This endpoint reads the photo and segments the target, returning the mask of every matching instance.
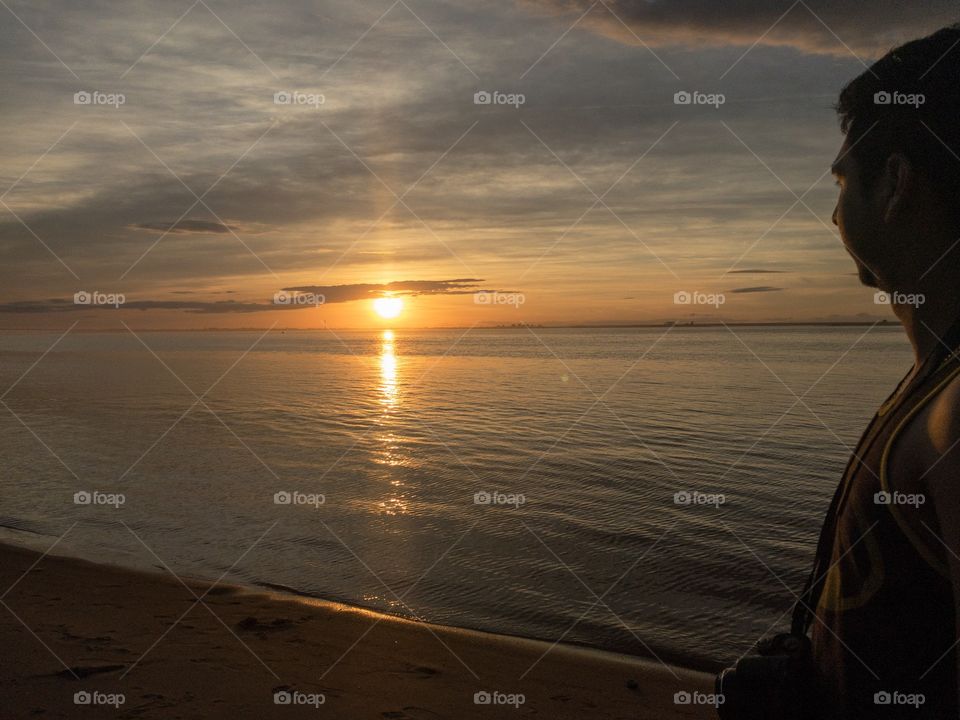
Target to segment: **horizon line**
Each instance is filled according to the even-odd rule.
[[[384,327],[380,328],[343,326],[335,328],[325,327],[264,327],[260,326],[187,328],[91,328],[74,330],[74,334],[78,333],[147,332],[257,332],[280,331],[302,332],[347,331],[374,332],[406,330],[412,331],[435,330],[521,330],[529,328],[545,329],[651,329],[671,327],[677,329],[731,327],[863,327],[876,325],[899,326],[899,321],[885,318],[876,320],[839,321],[760,321],[756,322],[740,321],[722,322],[670,321],[642,323],[559,324],[523,323],[495,325],[474,325]],[[57,332],[59,328],[26,327],[22,328],[0,328],[0,332]]]

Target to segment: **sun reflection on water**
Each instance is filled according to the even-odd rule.
[[[398,370],[394,332],[390,329],[382,332],[379,358],[380,370],[380,401],[382,408],[380,421],[383,431],[379,437],[381,448],[376,462],[380,465],[394,468],[409,465],[409,460],[400,451],[399,439],[393,429],[394,425],[391,416],[398,406],[400,399],[398,380]],[[383,513],[390,515],[406,514],[410,510],[402,491],[404,484],[401,480],[394,478],[389,480],[390,490],[387,495],[378,505]]]
[[[395,351],[395,337],[392,330],[385,330],[382,335],[382,339],[380,355],[380,371],[381,377],[380,388],[382,397],[381,401],[386,410],[393,407],[398,403],[397,370],[397,363]]]

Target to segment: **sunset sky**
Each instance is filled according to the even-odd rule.
[[[419,0],[241,3],[208,0],[156,3],[6,1],[0,8],[2,128],[0,195],[0,325],[4,328],[123,328],[270,327],[386,327],[655,322],[670,320],[793,321],[892,318],[859,281],[830,220],[837,192],[828,169],[842,140],[832,106],[842,85],[887,48],[957,20],[954,1],[915,2],[909,10],[855,2],[734,0],[426,2]],[[403,297],[400,316],[387,320],[374,313],[373,297]],[[676,92],[723,94],[720,106],[675,104]],[[124,296],[121,307],[75,304],[80,292]],[[680,292],[722,295],[723,304],[677,305]],[[480,91],[524,96],[522,104],[476,104]],[[277,102],[276,93],[298,93],[293,103]],[[323,296],[323,305],[290,297]]]

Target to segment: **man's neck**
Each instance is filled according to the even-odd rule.
[[[960,318],[960,300],[955,291],[941,291],[927,293],[914,304],[893,304],[892,309],[903,326],[914,351],[916,366],[933,352],[939,349],[952,351],[957,348],[947,348],[944,344],[946,334],[954,323]]]

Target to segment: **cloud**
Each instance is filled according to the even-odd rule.
[[[747,269],[730,270],[725,274],[782,274],[787,271],[768,269],[751,268]]]
[[[782,291],[784,288],[768,286],[756,286],[754,287],[737,288],[729,291],[734,294],[757,293],[760,293]]]
[[[246,313],[288,309],[292,306],[277,305],[265,303],[226,301],[209,302],[199,301],[167,301],[157,300],[127,301],[118,306],[110,305],[99,305],[77,304],[70,300],[58,298],[36,301],[17,301],[0,305],[0,313],[36,314],[102,310],[179,310],[191,313],[213,314],[234,313]]]
[[[575,268],[582,298],[569,293],[561,304],[579,312],[601,295],[586,286],[608,287],[610,273],[624,266],[663,269],[654,255],[624,233],[620,221],[644,236],[659,259],[677,271],[728,268],[738,255],[728,250],[726,236],[759,236],[782,209],[782,191],[713,116],[692,116],[673,105],[674,79],[653,61],[636,68],[631,50],[588,33],[571,33],[524,82],[514,82],[560,34],[556,25],[515,5],[494,13],[468,3],[439,4],[423,19],[443,32],[444,20],[477,23],[452,46],[484,79],[528,94],[529,104],[516,113],[473,105],[474,77],[400,5],[319,84],[317,79],[377,18],[360,4],[342,2],[336,23],[313,27],[309,3],[284,0],[272,8],[268,22],[241,11],[227,21],[269,65],[284,68],[280,84],[200,5],[133,69],[120,87],[128,96],[121,126],[114,111],[91,123],[89,109],[71,105],[74,84],[38,61],[44,51],[32,38],[15,35],[0,52],[23,73],[39,73],[44,83],[12,73],[0,80],[0,89],[17,113],[0,120],[0,127],[23,141],[0,152],[3,165],[25,170],[58,138],[67,121],[80,121],[5,200],[28,226],[0,211],[0,270],[4,300],[65,296],[75,283],[38,241],[40,237],[88,287],[112,287],[128,272],[141,297],[169,297],[169,288],[215,286],[259,288],[308,284],[328,270],[327,282],[379,279],[385,262],[395,277],[493,274],[504,260],[549,282],[553,273]],[[816,122],[835,127],[829,104],[854,61],[834,70],[823,57],[790,65],[800,82],[785,82],[778,68],[730,90],[723,117],[789,184],[811,182],[830,162],[827,134]],[[74,58],[89,57],[118,78],[152,42],[141,10],[111,11],[111,22],[81,42],[71,29],[102,6],[61,3],[69,18],[48,26],[44,37],[72,66]],[[275,106],[272,93],[281,88],[321,89],[328,99],[321,111]],[[577,177],[600,193],[642,158],[604,198],[614,213],[591,211],[573,226],[593,198]],[[815,238],[818,221],[786,218],[782,226]],[[174,20],[156,7],[149,15],[160,34]],[[215,188],[186,220],[176,221],[197,199],[184,185],[198,193]],[[817,99],[801,103],[775,100],[785,90]],[[378,178],[398,194],[420,181],[399,205]],[[684,65],[700,63],[692,54],[675,66],[686,80]],[[775,143],[764,143],[765,129],[775,130]],[[683,121],[650,150],[676,119]],[[752,263],[765,262],[762,242]],[[27,23],[43,16],[25,8]],[[719,182],[703,183],[705,167]],[[731,64],[741,51],[726,49]],[[818,190],[809,203],[820,208]],[[103,50],[91,56],[89,42]]]
[[[808,0],[795,3],[773,3],[768,0],[728,0],[722,4],[714,0],[611,0],[598,4],[588,0],[525,0],[529,4],[551,12],[569,14],[572,20],[592,7],[579,24],[604,35],[632,45],[666,46],[677,45],[698,48],[706,46],[743,45],[789,46],[808,53],[846,56],[851,51],[867,57],[874,57],[907,40],[927,34],[956,21],[956,3],[952,0],[932,0],[922,3],[874,3],[867,12],[862,0]]]
[[[420,295],[454,295],[471,294],[482,291],[478,284],[483,282],[483,279],[462,278],[450,280],[420,280],[398,281],[382,284],[358,284],[327,286],[299,286],[283,288],[283,291],[294,293],[306,293],[325,296],[327,302],[347,302],[374,298],[389,295],[415,296]],[[489,293],[495,290],[484,290]],[[514,291],[497,291],[501,292],[516,292]]]
[[[212,233],[223,234],[238,230],[238,227],[218,222],[186,219],[178,222],[150,222],[134,224],[132,227],[136,229],[156,231],[167,233],[192,233],[205,234]]]
[[[5,312],[42,312],[45,298],[69,298],[78,287],[119,290],[160,324],[164,314],[219,313],[224,326],[270,308],[273,291],[323,282],[327,302],[351,302],[384,293],[455,295],[480,289],[465,285],[333,285],[395,278],[502,277],[511,285],[521,276],[531,301],[524,311],[563,321],[648,313],[646,296],[628,308],[615,303],[639,281],[664,298],[675,274],[717,278],[743,256],[743,267],[786,267],[844,292],[857,292],[853,276],[837,276],[837,265],[849,261],[834,237],[803,207],[777,221],[792,197],[718,120],[722,120],[790,186],[803,191],[828,167],[841,140],[831,106],[840,87],[863,67],[798,3],[720,86],[729,102],[718,112],[673,105],[678,88],[712,90],[712,84],[792,3],[663,0],[606,2],[682,77],[681,85],[598,3],[574,30],[560,37],[589,5],[585,0],[513,0],[493,6],[459,0],[424,5],[416,11],[448,47],[399,4],[370,29],[383,10],[348,0],[288,1],[223,10],[229,30],[199,4],[154,46],[179,15],[164,4],[50,1],[42,4],[19,3],[17,12],[82,79],[79,83],[19,24],[0,23],[0,55],[11,70],[0,78],[5,105],[0,131],[19,140],[0,147],[0,162],[17,181],[0,210],[0,302],[16,301]],[[853,11],[850,1],[805,0],[853,48],[857,22],[878,29],[893,10]],[[917,35],[941,24],[939,0],[923,5],[930,26],[921,29],[914,6],[902,3],[889,27]],[[473,93],[483,88],[526,93],[527,104],[520,109],[473,105]],[[127,94],[121,109],[73,105],[73,92],[95,88]],[[323,92],[327,101],[320,109],[275,105],[274,92],[284,89]],[[798,313],[823,312],[828,299],[796,293],[761,296]],[[829,179],[806,196],[815,214],[828,219],[836,198]],[[845,58],[763,47],[767,42],[804,44],[804,33]],[[596,193],[606,192],[603,206],[588,211]],[[41,317],[4,315],[11,325]],[[228,297],[213,290],[230,286],[241,291]],[[553,17],[529,11],[533,1]]]
[[[171,294],[176,295],[189,295],[202,294],[198,291],[190,290],[176,290],[171,292]],[[224,290],[222,291],[204,291],[203,295],[204,294],[236,294],[237,291],[233,290]]]
[[[119,306],[105,305],[77,304],[71,299],[52,298],[43,300],[16,301],[0,304],[0,313],[32,314],[55,313],[100,310],[170,310],[196,314],[229,314],[301,309],[315,306],[319,303],[237,301],[231,300],[212,301],[192,300],[125,300]],[[292,295],[309,294],[323,297],[321,304],[345,303],[372,299],[386,295],[414,296],[421,295],[461,295],[479,292],[514,292],[518,291],[485,289],[481,288],[482,279],[463,278],[448,280],[414,280],[375,284],[353,284],[329,286],[301,286],[284,288],[280,291]],[[185,294],[191,291],[177,291],[172,294]]]

